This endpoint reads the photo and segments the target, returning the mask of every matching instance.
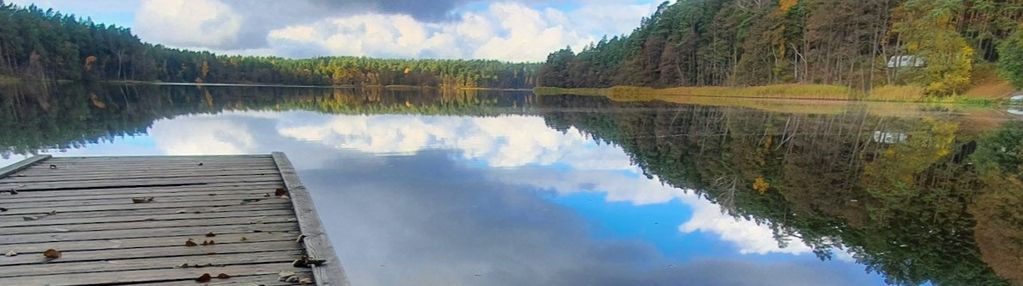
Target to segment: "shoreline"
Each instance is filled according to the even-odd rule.
[[[923,96],[922,94],[913,94],[914,86],[886,86],[875,88],[877,92],[891,89],[902,90],[908,90],[909,96],[893,96],[871,92],[861,92],[840,86],[804,84],[783,84],[777,85],[738,87],[710,86],[692,87],[657,88],[630,86],[616,86],[604,88],[577,88],[537,87],[532,90],[537,96],[561,95],[602,96],[617,100],[662,100],[674,98],[719,98],[765,100],[859,102],[917,103],[930,104],[994,105],[1004,105],[1008,103],[1009,94],[980,96],[966,95],[959,95],[944,97]]]

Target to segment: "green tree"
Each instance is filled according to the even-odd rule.
[[[999,74],[1005,79],[1011,83],[1018,89],[1023,89],[1023,24],[1021,24],[1019,29],[1010,37],[1001,43],[998,49],[999,55],[998,66]]]

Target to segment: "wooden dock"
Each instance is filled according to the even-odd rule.
[[[281,152],[269,155],[223,156],[67,157],[35,156],[0,170],[0,285],[349,285],[333,249],[322,228],[310,197],[287,158]]]

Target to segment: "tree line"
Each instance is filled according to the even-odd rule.
[[[261,83],[311,85],[397,85],[510,88],[526,88],[534,86],[540,63],[510,63],[491,60],[375,59],[360,57],[325,57],[302,59],[256,56],[232,56],[170,48],[143,42],[127,28],[98,23],[49,9],[44,10],[35,6],[21,7],[0,1],[0,75],[27,79],[89,81],[114,80],[225,83]]]
[[[882,85],[914,84],[924,87],[929,95],[946,95],[961,92],[970,85],[975,69],[998,66],[1001,76],[1023,89],[1023,1],[1016,0],[680,0],[672,4],[665,2],[630,34],[605,38],[574,53],[569,47],[550,54],[542,71],[540,85],[556,87],[603,87],[622,85],[665,87],[670,86],[741,86],[783,83],[807,83],[840,85],[865,90]]]

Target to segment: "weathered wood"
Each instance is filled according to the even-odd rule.
[[[165,179],[129,179],[121,180],[85,181],[69,181],[55,182],[33,183],[14,183],[0,184],[0,189],[11,189],[19,191],[41,191],[80,188],[98,188],[121,187],[144,186],[177,186],[198,185],[212,183],[216,183],[237,182],[241,183],[250,182],[275,182],[280,181],[279,176],[275,175],[250,175],[248,176],[199,177],[192,177]]]
[[[256,170],[220,171],[206,171],[196,170],[198,171],[178,172],[162,172],[138,173],[134,174],[130,173],[106,174],[96,175],[71,175],[56,177],[7,177],[0,180],[0,184],[13,183],[49,182],[72,181],[99,180],[143,179],[174,178],[197,177],[245,176],[252,175],[264,176],[277,174],[276,170]]]
[[[170,282],[148,283],[144,285],[148,286],[194,286],[198,285],[207,286],[252,286],[256,285],[269,286],[295,286],[297,283],[284,282],[278,281],[279,274],[275,273],[274,274],[258,275],[234,278],[225,280],[214,280],[207,283],[199,284],[193,281],[176,281]],[[293,269],[296,271],[288,270],[290,272],[295,272],[297,276],[303,278],[313,276],[310,272],[300,269]]]
[[[224,207],[240,205],[257,205],[284,204],[289,203],[281,199],[275,199],[273,200],[264,200],[245,203],[241,200],[218,201],[169,202],[165,203],[156,201],[149,203],[130,204],[120,205],[97,205],[75,206],[49,207],[9,208],[9,211],[3,213],[0,217],[48,214],[52,212],[61,213],[102,211],[115,210],[133,210],[156,209],[175,209],[197,207]]]
[[[7,166],[0,169],[0,178],[4,178],[11,174],[22,170],[28,168],[37,162],[49,159],[52,156],[48,155],[37,155]]]
[[[86,232],[39,234],[8,235],[0,236],[0,245],[7,244],[16,244],[46,242],[100,240],[173,236],[190,235],[202,235],[210,232],[219,233],[275,232],[290,232],[298,230],[296,223],[272,223],[268,224],[214,226],[178,227],[154,229],[149,229],[144,231],[132,230],[110,230]]]
[[[38,217],[37,221],[47,221],[51,219],[77,218],[113,217],[136,216],[165,215],[174,214],[196,214],[215,213],[269,210],[289,210],[293,209],[290,204],[282,203],[274,204],[254,204],[238,205],[218,207],[199,207],[142,209],[97,211],[81,212],[59,212],[53,215],[47,214],[39,214],[31,215]],[[0,216],[0,222],[6,223],[9,222],[24,221],[24,216]]]
[[[0,285],[105,285],[109,284],[196,285],[195,279],[205,273],[230,275],[231,279],[213,279],[204,285],[290,285],[277,280],[279,271],[290,271],[315,280],[318,285],[349,285],[317,217],[311,199],[283,154],[253,156],[115,157],[46,158],[12,167],[9,176],[0,178],[0,228],[0,252],[14,251],[19,255],[0,257]],[[325,261],[310,268],[295,268],[291,262],[302,257]],[[61,258],[47,259],[42,254],[48,248],[62,251]],[[216,266],[203,268],[175,267],[185,263]],[[185,245],[189,239],[198,244],[212,239],[216,244],[191,246]],[[286,196],[276,196],[278,191],[286,192]],[[135,202],[139,198],[153,198]]]
[[[127,249],[153,247],[180,246],[189,239],[202,239],[206,237],[202,234],[195,235],[131,238],[120,238],[99,240],[61,242],[42,242],[27,244],[1,245],[0,249],[7,251],[14,251],[20,255],[38,255],[49,249],[59,249],[63,251],[74,251],[120,249]],[[230,244],[254,242],[295,241],[296,233],[272,232],[265,232],[255,233],[251,232],[237,233],[226,233],[220,232],[214,237],[218,244]]]
[[[135,270],[170,269],[177,268],[186,264],[190,266],[201,265],[208,269],[214,270],[219,267],[235,265],[275,263],[291,262],[296,257],[302,255],[299,249],[271,252],[264,252],[218,253],[209,255],[193,256],[142,258],[119,257],[100,261],[66,262],[46,265],[32,264],[9,266],[3,268],[4,272],[0,272],[0,278],[5,278],[38,275],[120,271]]]
[[[175,196],[165,196],[161,197],[151,196],[140,196],[148,198],[152,197],[154,202],[168,203],[173,202],[223,201],[263,200],[280,199],[275,197],[265,197],[267,192],[249,192],[237,193],[233,192],[217,193],[197,193]],[[80,206],[111,205],[130,205],[137,204],[131,199],[138,197],[133,197],[114,199],[92,200],[68,201],[41,201],[16,203],[0,200],[0,204],[6,205],[8,209],[29,208],[61,207]]]
[[[289,209],[279,209],[277,210],[261,210],[230,212],[210,213],[202,213],[198,214],[188,213],[162,214],[139,216],[114,216],[83,218],[79,217],[51,218],[27,221],[23,219],[19,221],[7,222],[0,222],[0,228],[10,228],[44,226],[79,225],[133,222],[148,222],[182,220],[199,220],[221,218],[230,218],[234,217],[243,218],[255,218],[269,216],[293,216],[293,211]]]
[[[270,187],[268,188],[242,188],[224,189],[206,190],[202,189],[194,191],[169,192],[165,191],[141,192],[119,194],[98,194],[78,196],[36,197],[4,196],[0,198],[0,204],[15,207],[19,207],[21,203],[55,202],[62,202],[73,201],[77,202],[100,201],[110,201],[127,200],[129,203],[131,198],[141,197],[168,198],[207,198],[211,197],[222,198],[230,196],[262,196],[275,193],[276,187]]]
[[[301,250],[301,245],[294,241],[258,242],[231,244],[225,244],[203,245],[191,247],[184,246],[185,241],[181,241],[181,245],[175,246],[124,249],[115,249],[80,251],[63,251],[60,258],[51,260],[40,254],[28,255],[20,255],[0,258],[0,267],[13,265],[36,264],[50,264],[56,266],[60,263],[88,261],[140,258],[165,257],[198,256],[217,254],[240,253],[250,253]],[[199,242],[204,241],[200,238]],[[286,259],[291,257],[283,257]]]
[[[214,218],[199,220],[180,220],[152,221],[105,223],[78,224],[72,225],[17,227],[5,228],[4,235],[27,234],[66,233],[107,230],[142,230],[156,228],[191,226],[217,226],[226,225],[280,223],[287,222],[295,222],[296,220],[291,214],[279,216],[241,217],[219,218]]]
[[[295,169],[285,155],[275,151],[272,155],[283,179],[294,207],[300,229],[304,237],[303,242],[306,253],[310,258],[325,261],[322,265],[312,267],[317,285],[323,286],[350,285],[326,233],[323,228],[311,197],[299,178]]]
[[[162,193],[169,194],[191,192],[199,192],[223,190],[254,189],[252,190],[267,190],[272,191],[278,188],[284,188],[283,181],[278,182],[231,183],[233,182],[182,186],[143,186],[79,189],[53,190],[42,192],[23,192],[16,195],[5,194],[0,196],[0,202],[4,202],[8,199],[29,198],[50,198],[54,199],[65,198],[63,199],[94,196],[125,194],[157,194]]]
[[[295,269],[290,262],[284,263],[240,265],[221,267],[216,269],[196,268],[184,268],[149,270],[142,270],[94,273],[62,274],[17,277],[0,279],[0,285],[41,285],[60,286],[83,285],[97,285],[156,282],[187,281],[194,283],[196,278],[207,273],[215,276],[221,273],[229,274],[233,277],[244,277],[256,275],[265,275],[269,276],[284,271],[290,271]],[[213,279],[218,282],[225,282],[219,280]]]

